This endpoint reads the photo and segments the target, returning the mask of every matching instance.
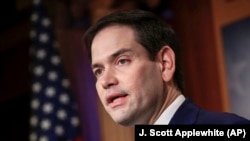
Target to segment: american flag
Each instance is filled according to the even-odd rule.
[[[32,43],[31,48],[31,56],[32,60],[31,65],[32,83],[31,87],[32,91],[31,102],[30,133],[30,141],[66,141],[81,140],[80,121],[78,116],[78,112],[76,102],[74,102],[74,98],[70,90],[70,84],[67,78],[62,65],[61,62],[58,49],[58,45],[54,36],[51,21],[48,16],[48,14],[41,0],[33,0],[33,11],[31,15],[31,28],[30,35]]]

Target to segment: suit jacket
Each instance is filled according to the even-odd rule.
[[[184,124],[188,125],[201,124],[250,124],[250,120],[244,118],[232,113],[210,111],[202,109],[196,105],[189,99],[187,98],[179,108],[171,119],[169,124]]]

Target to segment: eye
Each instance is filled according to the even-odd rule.
[[[130,62],[130,60],[128,59],[122,58],[124,59],[119,59],[118,61],[118,65],[123,65]]]
[[[93,71],[95,76],[98,77],[103,73],[103,69],[96,69]]]

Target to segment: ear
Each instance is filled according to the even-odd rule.
[[[163,80],[166,82],[168,82],[172,80],[173,78],[174,73],[175,69],[175,54],[173,50],[168,46],[164,46],[158,53],[157,55],[157,59],[158,59],[161,66],[161,71]]]

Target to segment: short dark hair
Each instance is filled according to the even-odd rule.
[[[84,45],[87,50],[90,59],[91,61],[91,50],[92,42],[96,34],[100,31],[106,27],[113,25],[124,25],[130,27],[135,31],[135,35],[137,42],[143,46],[147,50],[150,60],[154,61],[157,53],[162,47],[166,45],[170,46],[175,53],[176,69],[174,75],[174,81],[177,85],[179,89],[183,92],[183,84],[180,57],[180,45],[176,35],[173,29],[159,18],[159,17],[148,11],[141,10],[137,9],[132,10],[118,11],[105,16],[100,19],[92,26],[86,31],[84,37],[84,42],[83,40]]]

